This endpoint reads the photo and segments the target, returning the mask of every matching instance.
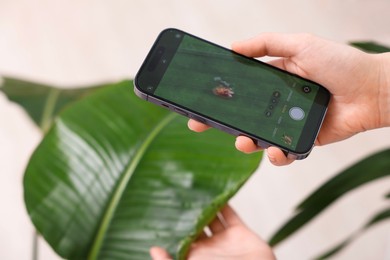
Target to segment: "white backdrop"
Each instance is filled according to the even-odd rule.
[[[265,31],[286,32],[309,32],[339,42],[347,42],[351,40],[373,40],[390,45],[389,14],[390,2],[386,0],[321,0],[273,1],[257,0],[229,1],[225,0],[201,1],[166,0],[162,1],[94,0],[0,0],[0,75],[16,76],[69,87],[78,85],[132,78],[142,61],[158,32],[167,27],[177,27],[228,47],[233,41],[248,38]],[[267,239],[292,213],[295,205],[325,180],[349,164],[375,151],[390,146],[390,129],[386,128],[361,134],[344,142],[315,149],[309,158],[285,167],[275,167],[265,160],[251,179],[233,199],[232,204],[249,226],[261,236]],[[22,183],[23,172],[29,156],[40,139],[40,134],[20,108],[10,103],[0,93],[0,199],[2,211],[0,225],[0,259],[31,259],[32,228],[24,209]],[[373,183],[348,195],[293,237],[275,249],[278,259],[308,259],[344,238],[363,224],[372,214],[387,205],[382,198],[390,186],[388,179]],[[390,221],[373,228],[362,236],[335,259],[390,259]],[[50,249],[41,243],[41,259],[57,259]]]

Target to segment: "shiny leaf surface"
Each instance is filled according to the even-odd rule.
[[[77,102],[63,111],[32,156],[24,177],[25,200],[28,212],[35,226],[56,252],[63,257],[71,259],[148,259],[148,248],[153,245],[163,246],[178,259],[183,258],[191,242],[213,218],[217,212],[251,175],[257,167],[261,158],[261,154],[246,155],[234,150],[233,137],[212,129],[203,134],[191,133],[186,126],[186,119],[140,99],[133,94],[130,82],[126,81],[119,84],[108,86]]]

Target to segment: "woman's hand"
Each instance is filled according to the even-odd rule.
[[[227,206],[220,212],[220,217],[216,218],[209,226],[212,235],[209,237],[204,234],[195,241],[191,246],[187,259],[190,260],[226,260],[230,259],[251,260],[274,260],[275,258],[269,245],[249,229],[241,220],[231,207]],[[163,260],[172,259],[164,249],[157,247],[150,248],[150,253],[153,260]]]
[[[249,57],[258,57],[269,56],[278,57],[268,63],[272,65],[316,82],[327,88],[332,95],[327,114],[315,143],[317,145],[323,145],[342,140],[364,131],[390,125],[390,53],[384,54],[368,54],[349,46],[332,42],[307,34],[289,34],[265,33],[251,39],[233,44],[233,50]],[[269,147],[267,153],[270,161],[276,165],[286,165],[294,161],[287,158],[281,150],[275,147]],[[249,137],[238,136],[235,144],[237,149],[246,153],[250,153],[260,150]],[[207,126],[191,119],[188,124],[189,128],[194,131],[199,132],[206,130]]]

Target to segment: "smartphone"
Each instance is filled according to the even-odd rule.
[[[170,28],[161,32],[157,38],[136,76],[134,82],[134,90],[137,96],[178,113],[234,135],[243,135],[249,137],[259,146],[265,149],[271,146],[276,146],[283,150],[289,158],[302,159],[308,156],[312,148],[326,113],[330,95],[325,88],[314,82],[282,70],[255,59],[246,57],[235,52],[180,30]]]

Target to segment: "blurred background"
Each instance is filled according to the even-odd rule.
[[[196,0],[189,1],[175,0],[156,1],[100,0],[0,0],[0,74],[65,87],[111,82],[133,77],[158,33],[166,27],[176,27],[227,47],[234,41],[251,37],[263,32],[308,32],[337,42],[346,43],[353,40],[373,40],[390,46],[389,16],[390,2],[386,0],[318,0],[276,1],[254,0],[233,1],[221,0],[208,1]],[[295,207],[301,200],[322,183],[348,165],[376,151],[390,146],[390,129],[386,128],[364,133],[340,143],[314,149],[309,158],[285,167],[274,167],[265,159],[256,173],[231,201],[232,205],[251,228],[266,240],[293,212]],[[24,208],[22,182],[23,172],[29,157],[41,138],[40,132],[21,109],[7,100],[0,91],[0,199],[1,203],[0,240],[0,259],[31,259],[33,229]],[[275,249],[278,259],[309,259],[341,241],[366,222],[372,213],[384,208],[385,202],[382,198],[390,186],[388,178],[365,186],[342,199],[299,232]],[[390,259],[390,223],[388,221],[373,227],[334,259]],[[39,241],[41,259],[58,259],[43,242]]]

